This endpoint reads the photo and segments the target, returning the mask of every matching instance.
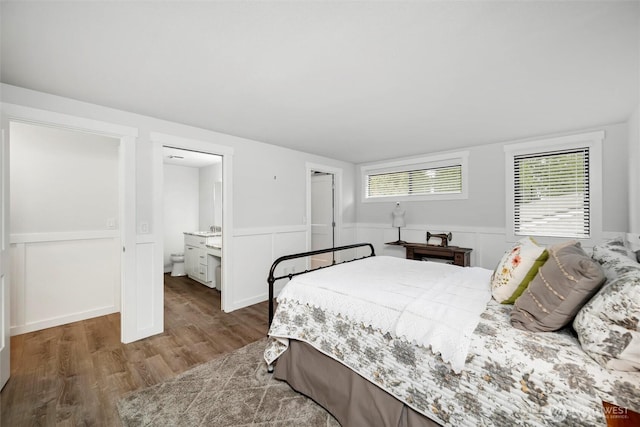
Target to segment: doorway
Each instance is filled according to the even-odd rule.
[[[163,234],[163,243],[164,273],[174,277],[185,277],[202,285],[220,292],[222,291],[222,272],[221,265],[222,253],[223,171],[223,156],[164,145],[162,149],[163,165]]]
[[[150,139],[153,144],[153,177],[154,186],[158,191],[154,191],[153,204],[154,217],[157,219],[156,230],[161,230],[164,226],[164,170],[163,152],[165,147],[218,156],[222,162],[222,175],[221,184],[218,186],[223,203],[215,214],[220,216],[222,235],[218,236],[221,247],[219,248],[220,260],[220,307],[222,311],[233,311],[233,287],[231,281],[233,268],[231,256],[233,245],[233,214],[232,210],[233,202],[232,198],[233,164],[233,148],[213,143],[213,142],[181,137],[174,135],[156,132],[150,132]],[[164,273],[163,249],[159,249],[159,257],[154,258],[153,274]],[[159,233],[159,243],[163,244],[162,233]],[[157,285],[164,286],[161,279]],[[165,274],[160,274],[162,279]]]
[[[59,127],[14,121],[9,122],[10,135],[10,269],[12,288],[10,308],[12,329],[11,334],[15,335],[121,311],[121,202],[119,181],[121,141],[117,137]]]
[[[336,177],[335,173],[313,168],[309,171],[310,209],[309,213],[310,227],[310,249],[313,250],[332,248],[336,246]],[[330,265],[336,262],[336,254],[332,253],[326,253],[311,257],[311,268],[315,268]]]

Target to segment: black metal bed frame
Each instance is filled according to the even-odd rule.
[[[286,278],[290,279],[296,276],[317,270],[374,256],[375,256],[375,251],[373,245],[370,243],[360,243],[356,244],[311,251],[283,256],[275,260],[272,264],[268,278],[269,290],[269,311],[268,326],[270,327],[273,319],[274,311],[274,285],[277,280]],[[336,263],[335,256],[333,260],[331,265],[318,267],[312,269],[276,277],[274,276],[276,267],[283,261],[327,253],[332,253],[335,255],[335,252],[369,246],[371,254],[346,261]]]

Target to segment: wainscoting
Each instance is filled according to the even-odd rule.
[[[307,228],[303,226],[290,226],[286,227],[276,227],[245,229],[235,229],[232,252],[232,277],[233,283],[229,286],[225,286],[224,291],[231,294],[229,299],[233,306],[226,309],[230,311],[257,303],[268,299],[268,290],[267,279],[272,262],[277,258],[287,254],[305,251],[307,246]],[[293,265],[286,266],[299,272],[306,267],[304,261],[299,261]],[[284,281],[279,281],[278,286],[278,291],[285,285]],[[277,273],[285,273],[282,269]]]
[[[401,229],[401,239],[408,242],[425,243],[427,230],[433,233],[451,232],[453,237],[449,244],[453,246],[472,248],[471,257],[471,266],[477,266],[493,270],[506,250],[514,244],[507,240],[505,228],[476,227],[409,224]],[[358,223],[356,227],[357,241],[369,242],[374,245],[377,255],[383,255],[405,257],[405,251],[404,247],[385,245],[385,243],[398,240],[398,228],[392,228],[390,224]],[[620,236],[624,237],[625,233],[621,232],[601,232],[601,238],[605,240]],[[591,246],[583,243],[583,247],[587,252],[591,250]]]
[[[25,333],[120,311],[120,240],[118,230],[49,233],[17,234],[10,236],[11,279],[11,334],[15,335]]]
[[[509,245],[506,241],[504,228],[484,228],[457,226],[433,226],[413,224],[409,224],[401,229],[401,239],[408,242],[426,243],[426,230],[434,233],[451,232],[453,237],[449,244],[453,246],[472,248],[470,265],[493,269]],[[405,257],[405,251],[404,247],[385,245],[385,242],[390,242],[398,240],[398,228],[392,228],[389,224],[358,223],[357,228],[357,241],[369,242],[374,245],[377,255],[383,255]]]
[[[232,304],[226,311],[230,311],[264,301],[268,299],[268,288],[267,279],[272,263],[280,256],[307,251],[308,245],[308,230],[305,225],[291,226],[256,228],[236,229],[234,233],[232,257],[232,274],[233,282],[230,286],[226,286],[224,292],[230,292]],[[297,259],[280,264],[275,275],[282,275],[302,271],[308,268],[306,259]],[[355,227],[351,224],[344,224],[339,229],[337,242],[344,242],[353,243],[355,236]],[[288,280],[284,279],[277,282],[275,288],[276,296]],[[347,243],[335,243],[338,245]]]

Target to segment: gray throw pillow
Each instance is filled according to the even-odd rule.
[[[517,299],[511,312],[511,325],[519,329],[537,332],[552,331],[560,329],[571,322],[580,309],[597,291],[605,281],[605,276],[601,266],[585,253],[577,241],[570,244],[559,245],[549,248],[549,259],[540,269],[523,294]]]

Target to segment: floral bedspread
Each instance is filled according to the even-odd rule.
[[[441,424],[454,426],[503,425],[545,426],[556,425],[606,426],[601,400],[607,401],[636,411],[640,410],[640,373],[609,371],[604,369],[582,351],[576,338],[568,331],[548,333],[534,333],[514,329],[509,322],[510,306],[501,305],[493,301],[489,303],[473,335],[464,370],[459,375],[428,349],[382,333],[369,326],[352,322],[342,316],[331,315],[319,308],[286,300],[280,301],[269,333],[271,337],[264,354],[267,363],[272,363],[286,350],[289,338],[303,341],[347,366],[419,412]]]

